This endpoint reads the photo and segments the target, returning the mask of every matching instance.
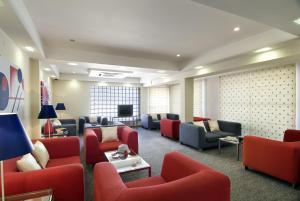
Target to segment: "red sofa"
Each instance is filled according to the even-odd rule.
[[[210,120],[210,118],[202,117],[193,117],[193,122],[202,121],[206,121]]]
[[[179,128],[181,121],[179,120],[163,119],[161,119],[160,122],[160,131],[162,136],[167,136],[167,137],[175,139],[179,139]]]
[[[131,150],[132,150],[136,153],[138,153],[138,135],[137,131],[127,126],[121,126],[117,129],[119,141],[109,142],[102,143],[102,137],[101,128],[86,128],[84,132],[84,152],[85,160],[87,164],[94,164],[98,162],[105,161],[106,159],[103,152],[117,150],[119,145],[122,144],[127,144]]]
[[[284,136],[283,142],[259,137],[251,136],[244,136],[243,155],[243,163],[246,169],[249,168],[265,173],[272,176],[286,181],[291,183],[295,186],[300,180],[300,130],[286,130]]]
[[[161,175],[137,180],[132,182],[124,183],[112,164],[108,163],[97,163],[94,169],[94,201],[175,201],[230,201],[230,181],[228,177],[178,152],[172,152],[165,155],[162,168]]]
[[[78,137],[69,137],[67,138],[57,138],[39,139],[46,147],[49,153],[50,159],[45,169],[25,172],[18,172],[16,165],[16,162],[20,157],[4,161],[4,169],[5,191],[5,195],[11,195],[52,188],[55,201],[64,201],[68,200],[77,201],[84,201],[84,172],[83,167],[80,161],[80,142]]]

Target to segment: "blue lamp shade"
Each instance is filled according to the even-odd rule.
[[[17,114],[13,113],[3,113],[1,114],[0,115],[0,161],[17,157],[18,156],[24,155],[31,152],[33,148],[31,141],[28,137],[20,120]]]
[[[64,103],[57,103],[56,108],[54,109],[59,110],[66,110]]]
[[[43,105],[40,112],[38,116],[38,119],[44,119],[57,118],[56,112],[55,111],[53,107],[53,105]]]

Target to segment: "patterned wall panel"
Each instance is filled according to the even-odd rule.
[[[203,86],[205,81],[201,79],[198,79],[194,80],[194,88],[193,111],[193,116],[201,117],[204,116],[204,110],[203,105],[204,99],[203,90]]]
[[[284,131],[289,128],[295,128],[295,121],[296,97],[296,70],[295,65],[284,66],[262,69],[249,72],[239,73],[228,75],[220,76],[220,96],[219,115],[220,119],[236,121],[241,122],[243,126],[243,134],[250,134],[275,139],[282,140],[283,134]]]

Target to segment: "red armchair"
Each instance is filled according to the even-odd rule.
[[[200,121],[206,121],[210,120],[210,118],[202,117],[193,117],[193,121],[195,122]]]
[[[51,188],[53,191],[55,201],[63,201],[67,200],[78,201],[84,201],[84,172],[83,167],[80,161],[80,143],[78,137],[69,137],[67,138],[57,138],[39,139],[46,147],[49,153],[50,159],[45,169],[25,172],[18,172],[16,165],[16,162],[20,157],[4,161],[4,166],[5,194],[8,195],[18,194]]]
[[[284,141],[282,142],[264,138],[252,136],[244,136],[243,155],[243,163],[246,169],[251,168],[264,173],[283,180],[293,184],[294,188],[300,180],[300,130],[286,130],[284,136]]]
[[[161,175],[137,180],[132,182],[124,183],[112,164],[108,163],[98,163],[94,169],[94,201],[142,201],[230,201],[230,181],[228,177],[216,171],[205,165],[201,164],[178,152],[172,152],[165,155]]]
[[[160,131],[162,136],[166,136],[175,139],[179,139],[179,128],[181,121],[179,120],[163,119],[161,119],[160,122]]]
[[[132,150],[137,153],[138,153],[138,135],[137,131],[127,126],[121,126],[117,129],[119,141],[109,142],[102,143],[102,137],[101,128],[89,128],[85,129],[84,134],[84,152],[85,160],[87,164],[94,164],[98,162],[104,161],[106,160],[103,152],[116,150],[120,144],[127,144],[131,150]]]

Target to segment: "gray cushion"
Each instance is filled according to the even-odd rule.
[[[214,133],[208,132],[205,134],[206,140],[208,142],[217,142],[218,140],[218,139],[222,136]]]
[[[221,131],[215,131],[217,132],[213,132],[216,134],[222,136],[220,137],[234,136],[234,134],[232,133]]]

